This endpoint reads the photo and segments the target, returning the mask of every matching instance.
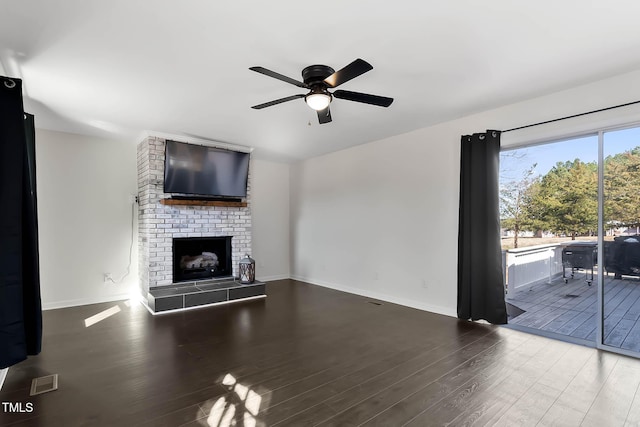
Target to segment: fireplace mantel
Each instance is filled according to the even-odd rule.
[[[204,200],[190,199],[176,199],[164,198],[160,200],[161,204],[169,206],[172,205],[195,206],[204,206],[227,207],[247,207],[247,202],[225,201]]]

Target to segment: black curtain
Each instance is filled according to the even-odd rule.
[[[499,173],[500,131],[489,131],[483,133],[461,136],[461,168],[458,247],[458,297],[457,312],[459,318],[475,320],[483,319],[494,324],[507,324],[507,317],[502,268],[502,258],[500,240],[499,195]]]
[[[0,207],[0,309],[0,369],[13,365],[25,359],[29,355],[37,354],[41,351],[42,328],[42,317],[40,293],[35,171],[35,133],[33,116],[24,113],[22,98],[22,83],[20,79],[0,77]]]

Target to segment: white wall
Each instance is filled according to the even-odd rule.
[[[450,315],[455,314],[456,291],[459,135],[488,129],[503,129],[640,99],[639,71],[532,100],[497,109],[309,160],[292,166],[255,159],[252,199],[253,233],[253,255],[257,262],[257,277],[264,280],[287,277],[290,273],[295,278]],[[103,273],[124,274],[128,261],[131,206],[129,195],[136,192],[136,141],[116,141],[37,129],[37,166],[40,237],[41,284],[44,308],[53,308],[125,298],[137,282],[137,249],[134,245],[131,272],[122,285],[103,284]],[[640,107],[627,108],[503,135],[503,146],[572,135],[601,127],[640,121]]]
[[[286,164],[253,159],[251,164],[252,170],[251,208],[252,214],[252,256],[256,261],[256,278],[264,281],[288,278],[290,274],[290,256],[289,247],[290,243],[289,222],[289,174],[290,166]]]
[[[136,144],[132,141],[117,141],[37,129],[36,140],[41,292],[44,309],[48,309],[122,299],[127,298],[137,284],[137,234],[134,233],[134,246],[130,273],[120,284],[104,283],[102,274],[109,271],[117,280],[125,274],[129,260],[129,249],[131,241],[131,224],[133,204],[130,200],[131,195],[137,192],[136,173]]]
[[[301,162],[291,168],[291,188],[292,278],[444,314],[455,315],[457,295],[457,246],[459,171],[459,143],[461,135],[491,129],[505,129],[633,101],[640,100],[640,70],[584,86],[493,110]],[[570,136],[606,126],[626,124],[640,121],[640,107],[635,106],[503,135],[503,146]]]

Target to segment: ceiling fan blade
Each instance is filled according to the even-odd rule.
[[[261,104],[253,106],[250,108],[257,109],[261,109],[282,103],[305,97],[304,93],[303,94],[295,95],[275,100]]]
[[[392,104],[394,98],[385,97],[374,95],[356,92],[340,90],[336,90],[332,95],[336,98],[341,99],[374,105],[378,106],[387,107]]]
[[[363,60],[359,58],[354,61],[340,70],[334,73],[325,79],[324,82],[331,87],[336,87],[344,83],[369,71],[374,68],[370,64]]]
[[[256,66],[254,67],[250,67],[249,69],[256,72],[266,75],[270,77],[275,78],[302,88],[308,88],[308,86],[304,83],[288,77],[260,66]]]
[[[327,106],[326,108],[322,110],[318,110],[317,113],[318,119],[320,124],[323,124],[328,123],[332,121],[331,115],[329,106],[328,108]]]

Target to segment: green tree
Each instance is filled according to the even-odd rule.
[[[597,229],[597,166],[595,162],[585,163],[577,159],[573,161],[559,162],[531,189],[532,194],[530,211],[532,218],[540,228],[559,234],[571,235],[573,241],[579,235],[586,235],[594,233]]]
[[[640,226],[640,146],[628,151],[605,158],[604,201],[604,216],[605,224],[613,223],[617,226],[636,227]]]
[[[501,227],[514,232],[514,248],[518,248],[518,242],[519,232],[531,229],[532,222],[529,213],[529,208],[531,204],[531,193],[530,189],[532,185],[538,179],[534,174],[534,170],[537,164],[533,164],[528,170],[524,171],[522,177],[518,180],[514,180],[504,183],[500,189],[500,203]]]

